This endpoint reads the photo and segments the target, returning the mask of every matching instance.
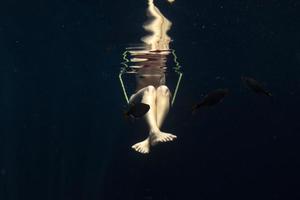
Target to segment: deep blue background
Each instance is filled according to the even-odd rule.
[[[145,35],[142,25],[146,19],[146,0],[107,1],[97,0],[77,0],[27,1],[9,0],[0,3],[0,142],[0,200],[65,200],[164,199],[300,199],[299,121],[300,79],[300,2],[289,0],[206,1],[192,0],[188,1],[178,0],[172,5],[162,0],[156,0],[157,6],[173,24],[170,34],[174,41],[171,45],[176,52],[184,73],[182,84],[175,103],[162,129],[176,134],[179,138],[175,143],[158,146],[147,157],[131,151],[130,146],[147,135],[143,122],[133,124],[123,119],[122,110],[125,103],[118,80],[122,52],[130,44],[140,42],[140,38]],[[232,93],[221,104],[211,109],[206,109],[193,116],[189,112],[192,105],[206,93],[220,87],[228,87]],[[253,94],[242,86],[240,80],[241,75],[251,76],[263,82],[274,95],[273,100]]]

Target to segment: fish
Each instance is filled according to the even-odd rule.
[[[224,98],[226,96],[229,94],[229,89],[225,88],[219,88],[221,89],[217,89],[207,94],[201,102],[194,105],[192,109],[193,114],[197,109],[199,109],[201,107],[211,107],[221,102]]]
[[[130,105],[129,103],[129,108],[125,111],[124,112],[124,116],[127,118],[132,117],[130,118],[137,119],[138,119],[142,117],[149,111],[150,107],[148,104],[142,103],[131,103]]]
[[[254,79],[249,77],[242,76],[241,79],[242,81],[249,89],[258,94],[262,94],[267,96],[272,97],[272,94],[263,87],[261,83]]]

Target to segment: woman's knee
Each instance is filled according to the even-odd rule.
[[[151,86],[147,86],[145,91],[148,93],[155,93],[156,91],[154,90],[156,90],[154,86],[150,85]]]
[[[159,95],[170,96],[170,91],[168,87],[164,85],[160,86],[157,88],[157,94]]]

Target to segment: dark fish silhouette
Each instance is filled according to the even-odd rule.
[[[201,102],[193,106],[192,110],[193,114],[198,108],[203,107],[208,107],[213,106],[217,104],[222,101],[225,96],[228,95],[229,91],[226,87],[225,89],[217,89],[207,94]]]
[[[242,76],[241,79],[244,84],[250,89],[254,92],[258,94],[263,94],[267,96],[272,97],[272,94],[264,89],[264,88],[261,83],[260,83],[256,80],[252,78],[248,77],[246,77]]]
[[[130,103],[129,108],[128,110],[124,112],[124,114],[126,118],[130,117],[135,118],[140,118],[142,117],[149,111],[150,107],[148,104],[141,103],[137,103],[135,104],[131,104]]]

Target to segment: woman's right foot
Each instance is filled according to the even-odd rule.
[[[172,134],[159,131],[153,132],[155,131],[151,131],[150,134],[150,144],[153,146],[159,143],[168,142],[175,140],[178,137]]]

